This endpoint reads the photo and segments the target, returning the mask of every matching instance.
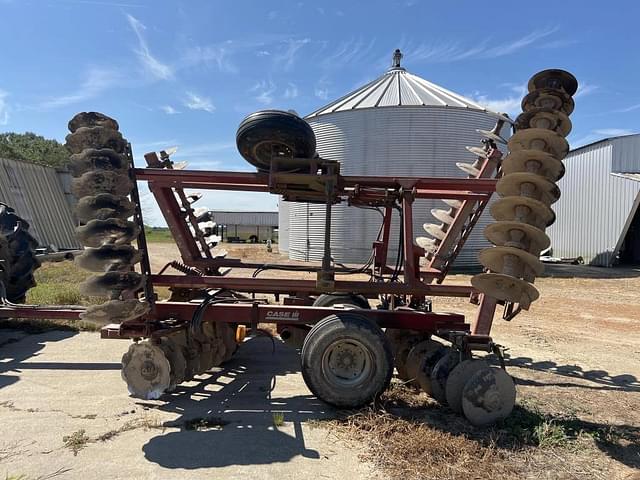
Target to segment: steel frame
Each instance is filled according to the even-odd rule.
[[[453,285],[441,284],[448,270],[436,268],[434,260],[423,269],[418,261],[426,253],[413,240],[413,204],[416,199],[456,199],[468,204],[484,205],[495,190],[496,178],[465,179],[405,177],[345,176],[339,175],[339,164],[321,159],[297,161],[310,169],[306,172],[288,173],[275,160],[270,173],[254,173],[178,170],[158,168],[157,158],[149,154],[144,157],[152,167],[131,169],[131,178],[136,181],[146,181],[164,216],[186,266],[196,268],[201,274],[173,275],[162,272],[148,275],[145,294],[154,300],[153,286],[166,286],[185,289],[225,289],[251,294],[289,295],[289,304],[275,305],[246,300],[236,303],[220,303],[208,306],[203,321],[220,321],[257,326],[259,322],[306,325],[315,323],[333,312],[341,311],[341,307],[325,308],[310,306],[311,296],[323,293],[353,293],[372,298],[383,295],[392,297],[391,310],[368,310],[366,316],[381,326],[425,331],[450,339],[466,336],[483,349],[492,341],[489,336],[496,305],[495,299],[483,298],[472,326],[466,323],[463,315],[435,313],[425,309],[394,309],[396,299],[402,298],[405,305],[424,305],[425,296],[477,297],[477,292],[469,285]],[[205,248],[201,233],[190,230],[189,223],[193,224],[193,210],[188,205],[183,189],[250,191],[282,194],[286,199],[326,204],[325,257],[321,267],[310,266],[308,271],[317,273],[317,280],[270,279],[221,276],[221,268],[256,269],[266,265],[229,258],[215,257]],[[385,209],[379,237],[372,244],[373,258],[372,269],[379,280],[394,271],[387,264],[391,234],[391,222],[394,209],[402,213],[402,266],[392,281],[335,280],[335,273],[345,269],[331,266],[330,250],[331,206],[344,201],[353,207],[372,206]],[[152,312],[143,318],[103,328],[103,338],[124,338],[157,337],[189,323],[199,304],[184,302],[155,302]],[[83,309],[59,307],[1,306],[0,317],[78,319]],[[491,176],[499,159],[492,152],[482,168],[483,176]],[[449,228],[451,232],[466,220],[460,214]],[[146,251],[146,243],[143,237],[140,248]]]

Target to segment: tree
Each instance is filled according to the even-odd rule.
[[[65,146],[52,139],[48,139],[30,132],[27,132],[23,134],[7,132],[8,133],[0,133],[0,158],[5,158],[25,161],[36,164],[54,167],[63,166],[68,163],[70,153]]]

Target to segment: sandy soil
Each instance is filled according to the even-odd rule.
[[[600,429],[613,426],[632,431],[640,439],[640,269],[626,268],[607,269],[584,266],[565,266],[549,265],[544,276],[536,282],[542,298],[509,323],[497,317],[492,333],[494,340],[507,347],[507,364],[518,385],[519,402],[534,405],[546,413],[574,417],[588,428]],[[640,467],[640,445],[623,446],[618,449],[594,450],[591,460],[611,474],[611,478],[621,478]],[[232,245],[223,245],[231,257],[240,257],[247,261],[254,261],[295,263],[274,252],[268,253],[264,245]],[[472,318],[476,308],[464,299],[448,298],[434,298],[434,311],[458,311]],[[153,245],[153,260],[155,268],[177,255],[174,245]],[[313,274],[268,271],[260,276],[279,278],[314,278]],[[469,282],[469,275],[449,275],[446,283],[464,284]],[[243,275],[247,271],[234,271],[231,275]]]

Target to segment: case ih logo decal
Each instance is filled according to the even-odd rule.
[[[281,320],[286,320],[297,321],[300,315],[298,311],[285,310],[283,311],[271,310],[273,311],[268,311],[265,317],[265,320],[272,320],[276,321]]]

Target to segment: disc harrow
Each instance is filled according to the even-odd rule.
[[[122,296],[134,294],[142,284],[142,275],[134,271],[134,265],[140,261],[141,255],[131,244],[139,235],[139,226],[126,219],[133,215],[136,206],[127,198],[134,186],[129,176],[129,161],[126,154],[128,144],[119,131],[118,123],[105,115],[95,112],[83,112],[76,115],[68,124],[70,132],[66,139],[66,146],[73,153],[70,158],[70,169],[73,176],[72,191],[78,198],[76,217],[85,224],[77,227],[77,237],[87,248],[76,260],[78,266],[99,274],[89,278],[79,287],[84,294],[107,297],[110,301],[90,308],[82,315],[83,320],[103,325],[110,322],[130,320],[149,311],[144,302]]]
[[[529,93],[522,101],[523,112],[517,118],[514,125],[516,132],[507,143],[509,153],[502,162],[502,177],[496,186],[496,191],[501,198],[491,207],[491,214],[497,222],[485,228],[485,237],[496,246],[481,251],[479,256],[480,262],[489,271],[472,277],[472,285],[485,294],[504,302],[509,302],[527,310],[540,295],[532,283],[543,270],[543,265],[538,259],[540,252],[546,249],[550,242],[545,230],[556,218],[549,206],[560,198],[560,191],[555,183],[564,175],[565,168],[561,160],[568,154],[569,146],[565,138],[571,130],[571,123],[568,117],[575,107],[571,96],[577,91],[577,80],[568,72],[553,69],[540,72],[531,78],[528,84]]]

